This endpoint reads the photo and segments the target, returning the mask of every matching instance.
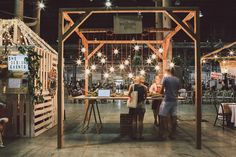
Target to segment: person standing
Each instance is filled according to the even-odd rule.
[[[152,107],[154,118],[154,126],[158,126],[159,124],[160,119],[158,115],[159,113],[160,103],[161,105],[162,100],[160,99],[156,99],[152,100]],[[156,95],[161,93],[161,79],[159,75],[158,74],[155,78],[154,82],[153,83],[149,89],[149,92],[152,94]],[[155,96],[154,97],[155,99]]]
[[[160,117],[160,130],[159,134],[160,138],[164,140],[168,137],[171,139],[175,139],[176,130],[177,124],[177,102],[178,90],[180,86],[180,82],[178,78],[173,75],[173,70],[167,68],[165,76],[162,81],[162,85],[161,92],[162,93],[164,94],[164,98],[161,104],[159,113]],[[170,115],[171,129],[169,134],[168,130],[168,118]]]
[[[129,98],[128,102],[129,101],[132,99],[131,96],[132,91],[137,91],[138,95],[137,106],[137,108],[129,108],[129,114],[133,115],[132,116],[132,138],[137,139],[135,138],[142,139],[143,139],[142,135],[143,129],[143,122],[145,111],[146,111],[145,106],[145,102],[147,95],[147,89],[143,84],[142,86],[141,77],[137,76],[136,77],[134,80],[134,84],[130,85],[129,90],[129,95],[128,93]]]
[[[9,120],[5,115],[6,113],[5,112],[6,104],[0,102],[0,148],[4,148],[5,147],[3,143],[3,136],[6,124],[6,122],[7,124]]]

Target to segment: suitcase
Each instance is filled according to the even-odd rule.
[[[120,135],[130,135],[132,132],[132,115],[130,114],[120,114]]]

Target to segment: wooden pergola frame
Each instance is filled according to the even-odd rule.
[[[86,50],[84,54],[85,62],[85,69],[87,69],[89,64],[89,59],[105,44],[139,43],[145,44],[157,55],[163,60],[163,67],[167,67],[167,55],[171,38],[182,29],[194,42],[195,46],[195,82],[196,86],[195,90],[196,124],[196,148],[201,150],[201,75],[200,52],[200,41],[199,16],[199,12],[198,8],[192,7],[167,7],[169,8],[161,7],[121,7],[119,8],[110,9],[100,8],[64,8],[60,9],[59,14],[59,32],[58,37],[59,41],[58,50],[59,55],[58,70],[58,140],[57,144],[58,148],[62,148],[64,144],[63,138],[64,134],[63,127],[64,129],[63,119],[64,115],[64,86],[63,82],[64,52],[64,42],[70,37],[72,33],[76,33],[81,39],[83,45]],[[168,29],[168,33],[163,40],[134,40],[136,41],[128,40],[116,40],[118,41],[110,40],[87,40],[82,31],[80,27],[88,18],[94,14],[117,14],[120,13],[161,13],[165,14],[173,21],[177,24],[173,31]],[[161,55],[156,48],[151,44],[156,43],[162,44],[163,50],[165,51]],[[88,93],[88,76],[85,75],[85,95],[89,94]],[[89,44],[99,44],[92,52],[88,52]],[[82,15],[77,21],[73,21],[70,15],[73,14]],[[175,13],[185,13],[188,15],[181,19]],[[192,26],[187,22],[194,18],[194,25]],[[69,22],[69,25],[65,25],[65,21]],[[165,31],[164,27],[161,31]]]

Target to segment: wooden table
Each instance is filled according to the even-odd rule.
[[[89,101],[84,117],[81,127],[81,133],[85,133],[88,129],[89,127],[92,114],[92,111],[94,117],[96,129],[97,133],[99,134],[102,128],[103,127],[102,122],[98,105],[98,101],[96,100],[105,100],[103,99],[110,100],[125,100],[127,101],[129,97],[127,96],[108,97],[95,97],[93,96],[87,97],[83,95],[75,97],[73,97],[73,99],[82,100],[87,100]],[[147,97],[147,100],[161,100],[164,98],[161,96],[157,96],[159,97]],[[178,97],[178,100],[182,100],[185,98],[181,97]]]

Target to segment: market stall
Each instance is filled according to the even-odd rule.
[[[17,19],[7,20],[0,19],[0,76],[0,101],[5,103],[7,108],[6,115],[10,120],[6,133],[9,136],[33,137],[39,135],[57,124],[57,83],[57,52],[29,28],[21,21]]]

